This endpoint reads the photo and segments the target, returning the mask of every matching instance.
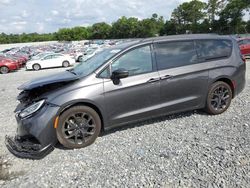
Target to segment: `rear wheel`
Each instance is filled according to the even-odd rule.
[[[82,148],[87,146],[91,144],[95,141],[99,134],[101,130],[101,121],[99,116],[96,111],[89,107],[85,106],[75,106],[65,111],[59,118],[59,123],[57,129],[56,128],[57,137],[60,143],[67,148]]]
[[[1,67],[0,68],[0,73],[3,74],[7,74],[9,72],[9,68],[5,66]]]
[[[41,66],[38,64],[34,64],[33,67],[34,70],[37,71],[41,69]]]
[[[69,61],[63,61],[62,66],[65,67],[69,67],[70,63],[69,65]]]
[[[232,96],[232,90],[230,86],[227,83],[220,81],[213,83],[212,86],[210,88],[207,98],[206,107],[206,111],[210,114],[215,115],[220,114],[226,111],[230,105],[231,104]]]

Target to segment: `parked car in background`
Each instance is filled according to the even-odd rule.
[[[20,102],[15,111],[15,115],[18,125],[17,134],[15,138],[6,137],[6,145],[10,152],[19,157],[38,159],[43,157],[50,152],[58,141],[67,148],[80,148],[85,147],[93,143],[102,130],[106,130],[132,122],[162,115],[197,109],[204,109],[208,114],[216,115],[225,112],[229,107],[233,98],[237,96],[245,87],[245,79],[246,65],[243,60],[236,40],[230,37],[215,35],[177,35],[173,36],[152,38],[122,44],[104,50],[93,57],[69,70],[25,83],[17,89],[22,90],[18,98]]]
[[[51,55],[56,53],[52,52],[42,52],[40,53],[39,53],[31,58],[30,61],[34,60],[38,60],[42,58],[47,55],[51,54]]]
[[[19,68],[18,62],[17,64],[15,61],[9,59],[3,58],[0,57],[0,73],[2,74],[6,74],[10,72],[11,71],[18,70]]]
[[[244,54],[245,58],[250,58],[250,38],[239,38],[238,41],[239,46],[242,54],[243,56]]]
[[[48,54],[44,56],[43,56],[40,58],[33,60],[27,62],[26,65],[26,69],[29,70],[36,70],[36,71],[44,68],[61,67],[67,67],[71,66],[75,64],[75,60],[73,59],[69,56],[61,54]]]
[[[7,54],[5,54],[5,57],[8,59],[10,59],[16,62],[17,64],[18,62],[19,68],[20,68],[24,66],[26,62],[27,61],[22,58],[15,56]]]
[[[97,54],[99,52],[103,50],[104,49],[96,47],[94,48],[89,48],[83,52],[83,55],[79,57],[79,62],[84,62],[86,61]]]

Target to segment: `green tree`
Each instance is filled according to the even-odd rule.
[[[207,8],[207,12],[209,17],[210,22],[213,23],[215,21],[215,17],[218,16],[219,16],[220,12],[224,9],[226,2],[226,0],[208,0]]]
[[[56,34],[56,39],[59,41],[71,41],[72,39],[72,34],[71,29],[67,28],[62,28],[61,30],[60,28]]]
[[[104,22],[100,22],[102,23],[97,23],[92,26],[91,31],[91,38],[94,39],[106,39],[110,38],[110,35],[112,27],[108,24]]]
[[[247,11],[250,7],[250,5],[249,0],[228,0],[228,2],[225,7],[221,12],[219,16],[220,16],[220,18],[218,24],[221,25],[222,30],[220,32],[229,34],[232,33],[239,33],[241,29],[240,29],[243,22],[244,11]]]
[[[77,40],[81,40],[89,38],[89,34],[90,36],[88,29],[87,29],[84,27],[75,27],[73,28],[63,28],[58,30],[58,32],[56,32],[55,37],[57,40],[62,41],[68,41]]]
[[[248,20],[246,25],[246,29],[249,34],[250,32],[250,20]]]
[[[133,17],[129,18],[127,18],[124,16],[122,17],[112,24],[112,30],[111,34],[112,38],[131,38],[138,37],[139,23],[138,19]]]
[[[176,24],[174,20],[169,20],[171,21],[166,21],[166,23],[164,25],[163,29],[161,31],[161,35],[174,35],[178,33],[178,29],[180,28],[176,28],[182,24]]]
[[[71,29],[71,36],[72,36],[71,40],[81,40],[86,39],[88,38],[90,34],[89,33],[85,27],[75,27]]]
[[[154,13],[151,18],[144,19],[140,21],[139,20],[139,25],[137,37],[145,38],[146,37],[152,37],[161,35],[165,34],[163,33],[164,27],[164,18],[162,16],[158,17],[159,16],[155,13]]]
[[[199,32],[199,24],[205,19],[206,15],[205,11],[206,9],[206,3],[202,2],[198,0],[193,0],[189,2],[185,2],[181,4],[176,8],[174,10],[172,13],[171,17],[171,21],[175,23],[177,25],[176,28],[176,32],[179,33],[183,33],[187,31],[185,30],[191,30],[192,33],[196,33]]]

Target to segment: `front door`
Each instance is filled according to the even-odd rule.
[[[134,49],[130,50],[122,55],[113,62],[110,67],[111,71],[110,72],[114,71],[118,69],[124,69],[128,70],[129,74],[127,78],[120,79],[120,83],[115,85],[111,79],[104,79],[105,104],[108,122],[108,126],[129,122],[135,120],[147,118],[153,115],[156,111],[160,102],[160,90],[159,75],[152,59],[151,45],[145,45],[147,46],[138,47]]]
[[[41,61],[41,66],[42,68],[46,68],[53,67],[53,58],[52,60],[53,55],[48,55],[44,57]]]

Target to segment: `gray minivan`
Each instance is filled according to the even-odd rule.
[[[157,116],[196,109],[204,109],[210,114],[220,114],[227,110],[233,98],[243,90],[245,83],[245,74],[246,66],[241,54],[236,40],[228,36],[202,34],[198,35],[182,35],[152,38],[133,41],[103,50],[87,61],[80,64],[74,68],[60,73],[31,81],[17,88],[23,91],[17,96],[20,103],[15,110],[16,118],[18,125],[17,134],[14,139],[6,135],[6,145],[10,152],[19,157],[39,159],[51,152],[58,141],[67,148],[81,148],[92,144],[98,136],[100,132],[120,125]]]

